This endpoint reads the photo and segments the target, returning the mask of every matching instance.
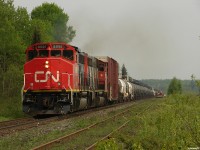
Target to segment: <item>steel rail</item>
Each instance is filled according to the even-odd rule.
[[[73,112],[72,114],[68,114],[60,117],[61,116],[58,116],[46,119],[38,119],[33,120],[33,118],[21,118],[13,120],[11,120],[0,122],[0,136],[2,136],[19,131],[25,130],[28,129],[35,127],[36,127],[47,124],[47,123],[55,121],[60,121],[71,118],[82,116],[82,115],[91,113],[108,109],[113,107],[122,106],[130,103],[134,103],[132,105],[136,102],[133,101],[128,101],[128,102],[113,104],[115,105],[109,105],[102,107],[93,108],[81,111]]]
[[[54,117],[52,118],[44,119],[38,120],[40,119],[30,120],[24,120],[21,122],[20,123],[20,119],[17,119],[18,122],[17,123],[13,122],[15,121],[13,120],[11,125],[8,125],[10,124],[0,127],[0,136],[3,136],[10,133],[14,133],[14,132],[23,130],[31,128],[41,126],[39,125],[43,125],[49,122],[56,120],[58,120],[58,117]],[[6,122],[9,123],[9,122],[10,121]],[[12,124],[15,123],[14,125]]]
[[[128,112],[128,110],[129,112],[132,106],[129,106],[130,108],[124,111],[114,115],[114,116],[109,117],[103,120],[88,126],[81,129],[79,129],[79,130],[69,134],[56,139],[49,142],[41,145],[32,149],[33,150],[37,150],[48,149],[57,143],[60,143],[61,141],[65,141],[70,139],[79,134],[83,132],[93,128],[93,127],[97,127],[96,126],[109,120],[115,119],[116,117],[124,114]]]
[[[91,145],[84,150],[94,150],[96,146],[98,143],[99,142],[109,138],[110,137],[112,137],[110,136],[124,127],[131,121],[134,119],[131,119],[129,120],[124,123],[119,127],[105,136],[96,142]],[[151,106],[152,108],[153,104],[151,104],[148,106],[143,110],[139,113],[135,114],[137,115],[140,115],[150,108]]]
[[[13,123],[13,124],[17,122],[19,122],[25,120],[30,120],[28,119],[32,120],[34,118],[30,118],[26,117],[28,118],[21,118],[9,120],[5,121],[1,121],[0,123],[0,127],[8,125]]]

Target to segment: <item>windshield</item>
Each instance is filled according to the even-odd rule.
[[[48,52],[50,51],[46,50],[39,50],[39,56],[44,57],[48,57]]]
[[[61,55],[61,51],[59,50],[52,50],[51,52],[51,56],[58,57],[62,56]]]

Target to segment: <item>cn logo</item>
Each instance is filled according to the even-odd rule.
[[[50,77],[51,77],[54,82],[58,82],[59,80],[59,71],[57,71],[57,73],[56,77],[52,75],[53,74],[49,71],[48,70],[45,74],[44,71],[36,71],[34,76],[35,80],[35,82],[43,82],[41,83],[47,82]],[[38,75],[42,75],[43,73],[45,76],[46,77],[42,80],[39,80],[38,77]]]

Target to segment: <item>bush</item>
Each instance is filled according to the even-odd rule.
[[[174,77],[171,81],[169,86],[168,89],[167,95],[168,93],[168,95],[173,94],[181,94],[182,92],[182,88],[181,81],[177,79]]]

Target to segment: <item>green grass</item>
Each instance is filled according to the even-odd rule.
[[[1,97],[0,100],[0,121],[2,121],[18,118],[23,117],[25,116],[23,112],[22,111],[22,106],[20,97],[11,98],[5,97]]]
[[[79,117],[68,120],[65,120],[61,122],[52,123],[43,127],[35,128],[26,131],[18,132],[9,136],[0,138],[0,149],[19,149],[21,150],[30,149],[39,145],[57,138],[68,134],[78,130],[89,125],[104,119],[108,117],[112,114],[112,115],[125,110],[126,109],[122,107],[121,109],[115,111],[98,113],[95,115],[88,116],[83,118],[84,117]],[[137,107],[137,105],[146,103],[141,101],[141,102],[132,107]],[[61,127],[58,128],[58,124],[62,124]],[[63,126],[66,129],[62,129]],[[82,141],[83,143],[88,141]]]
[[[101,126],[78,137],[66,144],[57,145],[54,149],[66,149],[67,146],[70,149],[76,148],[83,149],[95,141],[99,139],[121,124],[127,119],[131,120],[125,127],[115,134],[108,140],[100,142],[96,148],[101,150],[108,149],[171,149],[187,149],[190,147],[200,147],[199,140],[200,142],[200,98],[192,95],[177,95],[161,99],[154,99],[137,102],[132,108],[132,111],[123,118],[106,125]],[[74,118],[73,119],[64,121],[63,125],[66,129],[58,128],[58,123],[52,123],[44,127],[46,128],[33,128],[33,129],[16,133],[11,136],[4,137],[0,139],[0,149],[30,149],[36,146],[61,136],[65,135],[103,119],[104,119],[117,113],[124,111],[124,109],[113,111],[104,114],[100,114],[82,119],[82,117]],[[154,105],[140,115],[139,112],[151,104]]]
[[[104,141],[98,145],[97,149],[103,150],[107,145],[107,143],[112,144],[115,146],[117,145],[112,143],[114,142],[123,145],[123,149],[161,149],[165,150],[170,149],[187,149],[190,147],[200,147],[200,98],[196,96],[190,95],[177,95],[166,98],[152,107],[151,109],[143,113],[142,115],[134,116],[129,124],[118,133],[114,135],[112,141]]]

